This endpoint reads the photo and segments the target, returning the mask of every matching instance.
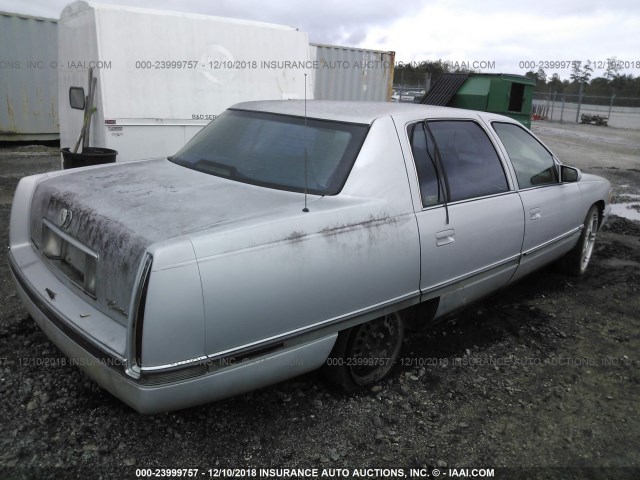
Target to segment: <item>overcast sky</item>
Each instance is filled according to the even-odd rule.
[[[414,62],[443,59],[455,63],[469,62],[471,68],[487,72],[524,73],[528,70],[537,70],[537,62],[573,60],[598,62],[593,76],[601,76],[607,58],[616,57],[625,67],[622,72],[640,76],[640,2],[636,0],[611,0],[607,2],[594,0],[537,0],[533,2],[498,0],[379,0],[298,0],[104,0],[99,3],[115,4],[249,19],[293,26],[307,32],[312,42],[391,51],[396,51],[396,62]],[[0,10],[54,18],[58,18],[68,0],[0,0]],[[547,74],[558,73],[563,79],[568,78],[570,69],[547,69]],[[536,68],[531,68],[526,62],[535,62]]]

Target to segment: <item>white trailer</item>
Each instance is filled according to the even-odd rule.
[[[82,129],[83,111],[70,108],[70,87],[82,87],[88,91],[88,71],[92,66],[97,82],[94,103],[96,110],[92,118],[89,142],[90,146],[118,150],[118,162],[173,154],[212,119],[231,105],[243,101],[273,99],[301,99],[306,94],[310,100],[313,96],[313,63],[310,59],[308,35],[292,27],[210,16],[97,4],[84,1],[76,1],[63,9],[58,26],[58,87],[61,148],[73,148]]]

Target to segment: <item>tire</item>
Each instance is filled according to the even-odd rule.
[[[587,268],[592,255],[593,250],[600,221],[600,216],[598,207],[594,204],[589,210],[585,219],[579,240],[575,247],[562,258],[561,263],[561,268],[564,273],[575,276],[579,276],[584,274]]]
[[[350,392],[356,391],[371,386],[386,376],[392,370],[399,355],[404,337],[404,323],[398,312],[387,315],[340,332],[332,350],[323,369],[324,374],[328,381]]]

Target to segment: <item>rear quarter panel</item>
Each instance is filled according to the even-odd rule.
[[[201,233],[192,237],[202,281],[206,324],[206,353],[212,355],[332,324],[339,330],[342,321],[411,299],[417,301],[419,280],[419,241],[403,157],[393,123],[388,116],[374,122],[348,179],[339,195],[310,200],[308,213],[302,212],[303,199],[289,211],[279,211],[256,222],[218,233]]]

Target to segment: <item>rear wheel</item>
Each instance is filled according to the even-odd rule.
[[[579,240],[576,246],[569,252],[565,256],[561,261],[562,270],[566,273],[576,276],[584,274],[590,261],[592,255],[600,220],[599,210],[597,206],[593,205],[587,214]]]
[[[331,382],[349,391],[354,391],[371,385],[383,378],[391,371],[399,355],[404,337],[404,326],[401,316],[397,313],[393,313],[369,322],[364,323],[343,331],[339,333],[337,340],[324,368],[325,377]]]

